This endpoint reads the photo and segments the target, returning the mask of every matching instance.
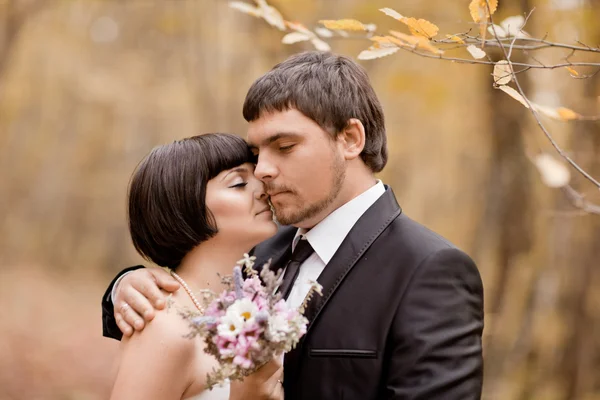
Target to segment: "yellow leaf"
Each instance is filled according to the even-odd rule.
[[[473,45],[469,45],[467,48],[467,51],[476,59],[480,59],[486,56],[486,52],[477,47]]]
[[[469,6],[470,13],[473,21],[478,23],[483,21],[487,22],[490,15],[494,14],[497,8],[498,4],[498,0],[472,0]],[[489,12],[488,10],[487,1],[489,1]]]
[[[566,121],[568,120],[572,120],[580,118],[580,115],[572,110],[567,108],[561,107],[557,108],[557,112],[561,118],[561,119]]]
[[[365,31],[366,29],[365,25],[359,21],[352,19],[343,19],[341,20],[320,20],[319,22],[323,24],[327,28],[333,30],[340,30],[361,31]]]
[[[382,47],[378,48],[372,47],[367,50],[362,51],[358,56],[358,60],[370,60],[387,56],[393,54],[399,50],[399,47]]]
[[[390,8],[383,8],[379,10],[387,15],[398,20],[402,22],[408,26],[412,34],[422,36],[429,38],[433,37],[438,34],[439,29],[436,25],[424,19],[416,19],[412,17],[405,17],[396,11]]]
[[[579,76],[579,73],[575,70],[572,68],[568,66],[564,68],[566,68],[573,76]]]
[[[496,63],[493,70],[493,75],[494,81],[496,85],[505,85],[512,81],[512,74],[510,66],[507,60],[501,60]]]
[[[487,21],[485,20],[480,23],[480,38],[482,42],[481,45],[482,50],[485,44],[487,28]]]
[[[419,48],[426,50],[434,54],[443,54],[443,50],[439,49],[430,43],[425,37],[422,38],[426,40],[419,41],[418,45],[418,49]]]
[[[400,14],[396,11],[390,8],[383,8],[379,10],[381,11],[387,15],[398,20],[403,20],[401,19],[406,18]]]
[[[380,45],[385,45],[394,44],[393,38],[389,36],[384,36],[386,37],[380,36],[374,36],[369,39]]]
[[[413,35],[422,36],[430,39],[438,34],[439,28],[434,24],[424,19],[407,18],[405,17],[400,20],[409,27],[409,29]]]
[[[581,116],[574,111],[567,108],[562,107],[558,107],[558,108],[531,103],[532,108],[538,112],[547,116],[555,120],[562,121],[567,121],[577,119]]]
[[[413,44],[414,45],[418,44],[419,41],[419,37],[415,36],[408,35],[398,31],[390,30],[389,32],[395,37],[400,39],[409,44]]]
[[[486,30],[489,17],[496,11],[498,4],[498,0],[472,0],[469,6],[470,11],[472,19],[476,22],[480,24],[480,37],[482,41],[482,47],[484,46],[487,29]],[[489,4],[489,10],[488,7],[488,2]]]
[[[390,31],[391,34],[402,41],[398,44],[405,47],[410,47],[417,48],[428,51],[434,54],[441,54],[444,52],[431,44],[431,43],[426,37],[422,36],[415,36],[407,35],[403,33],[391,30]]]
[[[500,86],[499,89],[503,91],[513,98],[518,101],[522,104],[527,108],[529,108],[529,106],[522,95],[512,87],[504,85]]]
[[[388,42],[390,42],[395,45],[402,47],[407,47],[407,43],[404,42],[392,36],[385,36],[383,39]],[[409,47],[413,47],[412,45]]]
[[[446,37],[453,41],[458,43],[461,44],[465,44],[464,40],[458,36],[456,35],[451,35],[447,34]]]
[[[557,120],[561,120],[560,114],[559,114],[557,109],[553,107],[541,105],[535,103],[531,103],[531,107],[536,111],[553,119]]]

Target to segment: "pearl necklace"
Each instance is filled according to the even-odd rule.
[[[199,311],[203,314],[204,312],[205,311],[200,302],[193,293],[185,281],[177,274],[173,271],[170,271],[171,276],[172,275],[174,279],[178,281],[189,296],[191,299],[193,303]]]

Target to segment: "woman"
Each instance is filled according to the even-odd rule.
[[[283,398],[280,382],[282,371],[278,361],[273,361],[242,382],[216,388],[211,391],[205,390],[206,376],[218,362],[203,351],[203,340],[185,338],[190,328],[177,312],[176,308],[201,308],[193,293],[203,289],[220,290],[220,275],[230,275],[237,260],[260,242],[275,234],[277,229],[261,182],[254,177],[253,156],[243,139],[231,134],[206,134],[185,139],[155,148],[139,165],[132,178],[129,190],[129,227],[134,246],[142,256],[158,265],[170,267],[184,288],[173,295],[174,306],[159,312],[146,329],[122,340],[122,351],[119,368],[111,399],[172,399],[193,398],[210,400],[244,398],[244,394],[259,390],[274,398]]]

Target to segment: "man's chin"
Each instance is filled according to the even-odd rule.
[[[278,208],[274,208],[274,216],[277,222],[282,225],[292,225],[297,222],[298,222],[298,220],[295,215],[285,211],[282,206]]]

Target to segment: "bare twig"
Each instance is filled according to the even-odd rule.
[[[567,185],[561,189],[574,206],[588,213],[600,215],[600,206],[587,201],[583,195],[577,191],[570,185]]]
[[[401,49],[423,57],[443,60],[457,63],[466,64],[495,65],[495,62],[482,60],[448,57],[431,53],[427,53],[411,47],[398,47]],[[556,64],[542,65],[514,62],[512,65],[523,67],[530,69],[552,69],[568,67],[589,67],[591,66],[600,68],[600,62],[596,63],[588,62],[564,63]]]
[[[520,50],[532,50],[532,51],[549,48],[560,48],[583,52],[600,53],[600,48],[595,48],[588,46],[578,46],[555,42],[548,41],[544,39],[533,38],[529,37],[517,37],[519,42],[541,43],[537,45],[530,45],[516,44],[513,48]],[[487,39],[484,41],[477,37],[468,35],[462,37],[466,44],[480,44],[485,41],[485,46],[500,47],[503,42],[507,42],[512,40],[512,37],[503,38]],[[442,40],[437,40],[436,43],[456,43],[447,38]],[[460,34],[456,36],[461,37]]]

